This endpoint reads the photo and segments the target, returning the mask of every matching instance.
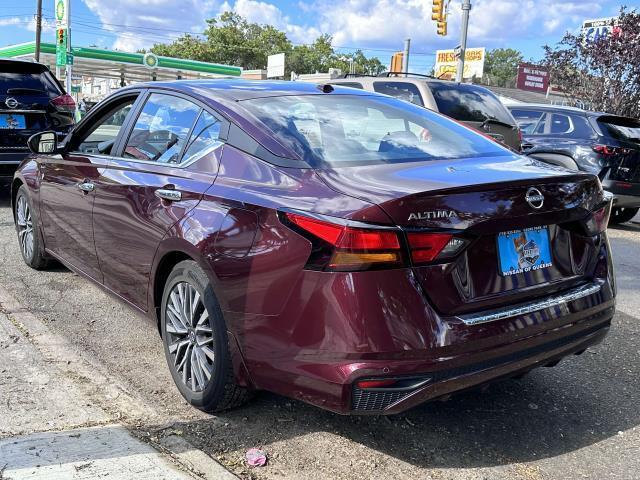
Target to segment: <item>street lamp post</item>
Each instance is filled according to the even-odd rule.
[[[467,41],[467,37],[469,18],[469,13],[471,9],[471,0],[462,0],[462,19],[461,32],[460,55],[457,66],[456,77],[456,82],[462,82],[463,78],[463,73],[465,58]]]

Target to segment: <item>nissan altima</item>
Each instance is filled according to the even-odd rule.
[[[503,378],[519,376],[536,367],[552,365],[603,340],[614,313],[615,283],[606,227],[612,203],[595,175],[552,167],[518,155],[486,137],[432,111],[384,95],[335,86],[289,82],[202,80],[141,84],[122,89],[99,104],[60,143],[53,132],[40,132],[28,141],[33,154],[22,163],[12,182],[12,203],[19,244],[25,263],[40,270],[57,261],[92,281],[157,324],[169,369],[180,392],[193,406],[211,412],[238,406],[258,390],[268,390],[344,414],[397,413],[426,401]]]

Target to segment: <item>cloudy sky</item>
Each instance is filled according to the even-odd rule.
[[[79,46],[96,46],[130,51],[168,41],[184,32],[198,33],[204,31],[205,19],[214,17],[226,10],[235,10],[252,21],[271,24],[285,31],[294,44],[309,43],[321,33],[332,34],[334,46],[345,52],[360,48],[387,63],[392,51],[401,50],[405,37],[412,40],[411,70],[418,72],[429,70],[433,64],[435,49],[452,48],[459,43],[460,0],[451,0],[449,35],[444,38],[435,35],[435,26],[431,19],[431,0],[315,0],[307,1],[249,0],[71,0],[73,44]],[[556,43],[567,30],[576,31],[584,20],[614,15],[620,8],[620,0],[472,0],[469,47],[512,47],[521,50],[527,58],[540,59],[543,45]],[[36,0],[0,0],[0,46],[30,41],[34,38],[34,16]],[[54,0],[43,0],[45,18],[53,20]],[[45,21],[44,41],[53,41],[53,27]],[[628,0],[623,4],[640,9],[640,0]]]

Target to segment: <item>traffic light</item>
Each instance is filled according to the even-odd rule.
[[[65,30],[63,29],[58,29],[57,32],[57,43],[60,45],[64,45],[65,41]]]
[[[397,52],[392,55],[390,68],[390,72],[402,72],[403,70],[403,52]]]
[[[447,36],[447,8],[444,0],[433,0],[432,15],[432,20],[437,22],[437,34],[443,36]]]
[[[445,9],[444,0],[433,0],[432,15],[432,20],[438,22],[442,22],[445,17]]]

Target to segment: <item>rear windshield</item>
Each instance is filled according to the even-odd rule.
[[[4,63],[0,64],[0,94],[9,95],[13,94],[20,95],[35,95],[45,93],[51,96],[57,96],[61,94],[61,90],[53,78],[51,73],[47,71],[43,71],[41,66],[28,64],[21,65],[17,61],[16,64]]]
[[[312,166],[345,166],[463,158],[484,156],[511,155],[510,151],[479,134],[453,121],[428,110],[397,99],[379,96],[349,95],[334,95],[274,96],[242,101],[245,107],[271,130],[277,139]]]
[[[483,122],[489,119],[496,120],[509,125],[515,125],[514,120],[506,108],[493,93],[483,88],[469,85],[439,82],[430,82],[429,86],[436,102],[439,112],[460,121],[475,122]]]
[[[640,143],[640,122],[635,120],[622,117],[617,117],[606,116],[598,118],[597,122],[603,134],[614,138],[621,141]]]

